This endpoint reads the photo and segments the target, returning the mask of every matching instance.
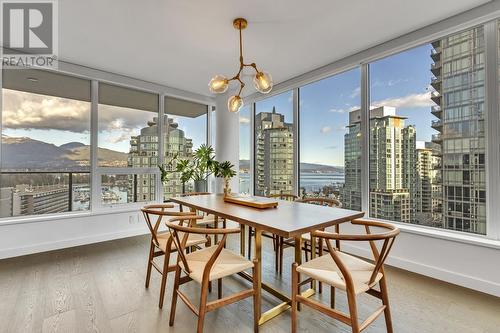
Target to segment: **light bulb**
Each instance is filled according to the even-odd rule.
[[[228,110],[231,112],[238,112],[241,108],[243,105],[243,101],[240,96],[238,96],[237,95],[229,98],[228,103]]]
[[[227,91],[228,87],[228,79],[221,75],[217,75],[211,79],[209,83],[209,88],[212,93],[223,93]]]
[[[273,85],[272,78],[270,74],[262,71],[263,72],[258,72],[254,77],[253,81],[255,89],[260,92],[265,94],[270,92],[272,89]]]

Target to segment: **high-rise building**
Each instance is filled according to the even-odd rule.
[[[255,195],[262,195],[284,193],[293,193],[294,181],[293,152],[293,142],[294,138],[292,124],[285,122],[284,115],[277,113],[274,106],[272,112],[261,112],[255,116],[255,127],[256,131],[255,136]]]
[[[184,131],[178,128],[178,124],[172,118],[164,117],[164,154],[163,159],[158,158],[158,128],[157,123],[158,119],[155,117],[152,121],[148,122],[148,127],[142,128],[140,135],[132,137],[130,141],[130,151],[128,155],[128,165],[131,167],[156,167],[161,163],[166,165],[176,156],[180,159],[191,158],[193,144],[191,139],[185,137]],[[148,201],[155,200],[155,188],[156,181],[153,175],[142,174],[144,175],[132,175],[129,182],[128,195],[132,197],[136,197],[137,201]],[[170,173],[168,182],[164,186],[164,196],[168,197],[183,193],[183,186],[178,173]],[[175,166],[174,164],[170,171],[174,170]]]
[[[397,116],[395,108],[384,106],[370,109],[370,157],[369,174],[370,196],[370,212],[372,217],[408,222],[412,221],[415,217],[416,155],[415,147],[416,143],[416,130],[414,126],[405,126],[405,117]],[[348,132],[345,136],[345,176],[346,181],[341,192],[341,199],[345,207],[353,209],[360,209],[361,203],[361,151],[360,132],[361,110],[350,111]]]
[[[429,226],[443,227],[442,216],[439,211],[441,202],[440,198],[442,197],[440,182],[440,172],[438,169],[441,167],[439,153],[440,148],[437,144],[429,142],[417,141],[416,149],[417,157],[417,161],[416,168],[417,172],[416,185],[416,202],[415,206],[416,212],[416,223]]]
[[[431,84],[435,90],[431,96],[436,105],[430,112],[439,119],[433,121],[431,126],[440,133],[433,137],[433,141],[441,146],[442,159],[439,178],[442,186],[442,203],[438,213],[442,214],[444,227],[449,229],[486,234],[486,183],[485,178],[484,83],[485,79],[484,34],[483,27],[477,27],[437,41],[432,43],[433,49],[431,56],[434,62],[431,66],[431,71],[434,75]]]

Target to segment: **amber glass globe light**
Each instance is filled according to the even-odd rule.
[[[241,108],[243,105],[243,101],[240,96],[233,96],[229,98],[228,103],[228,110],[231,112],[238,112]]]
[[[268,93],[272,90],[273,84],[271,75],[269,73],[262,71],[260,71],[255,75],[253,81],[255,89],[260,92],[265,94]]]
[[[217,75],[211,79],[209,83],[209,88],[212,93],[223,93],[227,91],[228,87],[228,79],[221,75]]]

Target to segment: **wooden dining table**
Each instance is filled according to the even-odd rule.
[[[257,315],[259,315],[259,326],[290,308],[291,298],[285,293],[262,282],[262,233],[266,232],[281,236],[286,239],[294,238],[295,262],[301,264],[302,235],[312,231],[322,229],[355,219],[363,217],[364,213],[362,212],[339,208],[335,208],[282,200],[277,200],[278,204],[276,208],[261,209],[225,202],[223,194],[210,194],[196,196],[176,197],[170,198],[172,202],[188,207],[193,211],[197,210],[211,214],[221,218],[239,223],[241,227],[241,254],[245,256],[245,226],[255,229],[255,237],[254,258],[258,261],[254,276],[257,280]],[[261,309],[261,289],[281,300],[280,304],[263,313]],[[309,289],[302,294],[308,297],[314,294],[314,289]],[[244,272],[239,275],[252,282],[251,275]],[[316,246],[314,237],[311,237],[311,247],[313,250]],[[311,257],[314,258],[316,251],[311,251]]]

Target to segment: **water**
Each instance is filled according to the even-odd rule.
[[[304,187],[306,192],[307,193],[315,191],[316,192],[320,191],[323,187],[328,185],[336,187],[340,187],[344,182],[344,173],[318,173],[300,172],[300,187]],[[249,193],[251,185],[250,182],[250,174],[246,173],[240,173],[239,175],[240,193]]]

